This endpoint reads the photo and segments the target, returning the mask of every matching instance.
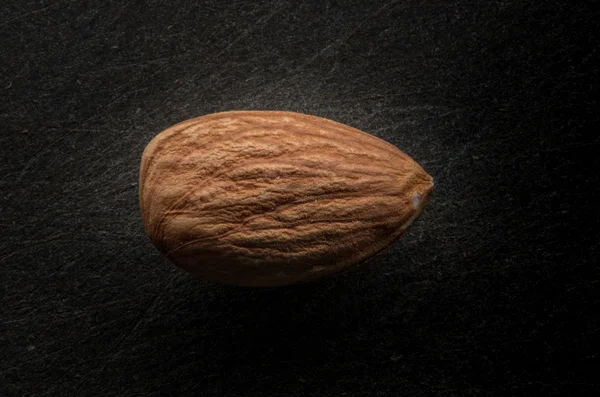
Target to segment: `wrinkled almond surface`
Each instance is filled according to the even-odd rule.
[[[140,175],[140,204],[146,231],[159,250],[179,266],[208,280],[244,286],[274,286],[304,282],[320,278],[360,263],[375,255],[403,234],[422,210],[433,187],[432,179],[415,161],[392,145],[369,134],[327,119],[289,112],[271,111],[234,111],[208,115],[182,122],[160,133],[148,145],[143,154]]]

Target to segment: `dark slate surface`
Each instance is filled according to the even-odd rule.
[[[421,396],[594,395],[600,388],[593,365],[598,363],[598,269],[598,102],[591,99],[598,86],[598,2],[536,1],[337,1],[205,2],[29,1],[2,1],[0,16],[0,129],[0,396]],[[209,284],[181,272],[160,256],[144,234],[138,210],[137,183],[139,161],[143,148],[157,132],[186,118],[231,109],[277,109],[304,112],[337,120],[384,138],[414,157],[436,179],[436,191],[425,214],[404,238],[362,270],[319,283],[278,289],[246,289]]]

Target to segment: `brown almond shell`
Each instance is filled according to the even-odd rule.
[[[423,209],[433,186],[432,178],[413,160],[394,146],[378,138],[343,124],[319,117],[283,111],[233,111],[207,115],[182,122],[163,131],[150,142],[143,153],[140,174],[140,207],[146,231],[157,248],[177,265],[207,280],[243,286],[275,286],[305,282],[336,273],[365,261],[383,250],[404,233]]]

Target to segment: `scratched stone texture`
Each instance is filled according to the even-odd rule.
[[[599,252],[599,104],[594,98],[599,86],[598,9],[596,2],[538,1],[360,1],[131,1],[1,1],[0,8],[0,396],[426,396],[597,395],[600,389],[597,371]],[[384,138],[415,158],[436,180],[436,189],[423,216],[393,248],[360,270],[317,283],[274,289],[235,288],[204,282],[177,269],[157,252],[143,232],[137,198],[139,159],[150,138],[176,122],[212,112],[238,109],[290,110],[333,119]]]

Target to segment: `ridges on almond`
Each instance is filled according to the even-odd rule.
[[[403,234],[421,212],[433,187],[433,180],[415,161],[391,144],[349,126],[318,117],[282,111],[233,111],[208,115],[185,121],[163,131],[150,142],[143,153],[140,174],[140,205],[146,232],[159,250],[179,266],[208,280],[244,286],[275,286],[311,281],[361,263],[377,254]]]

